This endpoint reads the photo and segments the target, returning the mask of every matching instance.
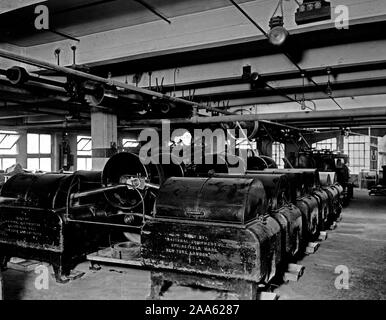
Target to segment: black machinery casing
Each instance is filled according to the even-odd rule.
[[[303,172],[295,169],[267,169],[263,171],[247,171],[248,174],[264,174],[287,175],[291,192],[289,193],[290,201],[302,212],[302,231],[303,243],[317,239],[319,232],[318,225],[319,227],[319,206],[317,198],[312,195],[310,185],[309,187],[310,180],[306,178]]]
[[[161,187],[156,203],[154,218],[146,222],[141,232],[141,255],[145,265],[154,268],[167,269],[210,276],[225,277],[256,282],[269,281],[276,272],[276,266],[280,263],[282,255],[281,248],[280,226],[275,219],[267,215],[267,203],[264,187],[258,179],[247,179],[231,178],[227,179],[209,178],[169,178]]]
[[[9,258],[14,256],[52,263],[58,281],[66,281],[65,276],[81,257],[95,249],[97,244],[103,242],[97,228],[81,226],[75,223],[71,224],[66,222],[70,188],[85,190],[100,187],[100,172],[83,172],[71,174],[18,174],[10,178],[4,185],[0,194],[2,201],[0,205],[0,255],[3,265]],[[87,206],[77,211],[80,215],[92,216],[92,214]]]
[[[324,230],[328,225],[328,221],[330,220],[332,213],[330,213],[330,208],[329,197],[326,191],[321,188],[320,177],[318,169],[287,169],[293,172],[297,172],[302,174],[305,184],[306,193],[311,195],[317,199],[319,210],[318,222],[319,226],[318,225],[319,230]]]
[[[268,204],[268,212],[279,224],[281,228],[282,240],[282,252],[285,253],[285,257],[290,259],[298,253],[302,242],[302,213],[295,205],[290,202],[291,198],[291,191],[287,175],[269,174],[263,173],[240,175],[227,175],[217,174],[216,177],[221,178],[234,178],[257,179],[262,182],[265,190]]]
[[[293,258],[299,251],[303,239],[302,230],[302,213],[295,205],[290,202],[291,197],[290,194],[290,187],[288,179],[286,175],[261,174],[259,175],[248,175],[245,177],[251,177],[259,179],[264,185],[269,205],[270,215],[276,219],[281,226],[283,252],[285,252],[285,258]]]
[[[335,172],[319,172],[321,187],[326,193],[329,199],[330,212],[329,219],[329,223],[333,222],[340,217],[342,211],[343,193],[343,188],[337,181],[337,176]]]

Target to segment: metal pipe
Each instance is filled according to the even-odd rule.
[[[3,50],[0,49],[0,56],[5,58],[41,67],[50,69],[61,72],[65,74],[70,74],[95,81],[105,83],[105,84],[123,88],[139,93],[152,96],[171,101],[176,103],[180,103],[194,107],[216,112],[227,115],[235,115],[235,113],[208,106],[205,104],[201,104],[190,101],[183,99],[170,96],[157,92],[145,89],[140,88],[124,83],[110,79],[107,79],[89,74],[76,70],[68,68],[58,66],[47,62],[43,62],[36,59],[27,57]],[[238,120],[234,120],[239,126]],[[210,119],[213,117],[207,117]]]
[[[34,97],[34,93],[33,91],[34,89],[38,90],[49,89],[50,91],[51,92],[45,94],[43,98],[33,98],[33,102],[35,103],[48,101],[49,99],[54,100],[58,100],[64,102],[68,102],[70,98],[69,96],[66,96],[64,91],[56,90],[54,90],[50,88],[46,88],[42,87],[45,85],[34,86],[36,87],[34,88],[29,87],[28,89],[17,87],[15,87],[10,84],[6,84],[6,85],[2,83],[4,81],[0,81],[0,92],[3,91],[7,93],[10,93],[25,96],[30,96]]]
[[[69,74],[80,77],[118,87],[146,95],[148,95],[177,103],[181,103],[187,105],[198,108],[216,112],[227,115],[235,115],[235,113],[220,109],[208,106],[207,104],[197,103],[183,99],[170,96],[157,92],[137,87],[124,83],[110,79],[107,79],[72,69],[58,66],[47,62],[43,62],[33,58],[27,57],[20,55],[4,50],[0,49],[0,57],[17,61],[28,64],[61,72],[65,74]],[[213,117],[209,117],[206,119],[210,119]],[[239,120],[235,120],[236,123]]]
[[[141,227],[137,227],[133,226],[118,224],[108,223],[91,221],[79,220],[71,219],[67,219],[67,222],[78,223],[89,224],[96,225],[113,227],[117,227],[126,229],[126,231],[138,232],[139,233],[141,229]]]
[[[39,83],[43,83],[48,85],[55,86],[59,87],[64,88],[66,87],[66,83],[58,81],[45,78],[41,77],[34,76],[30,74],[25,70],[25,71],[27,75],[27,81],[31,81]],[[8,79],[8,73],[7,75],[8,70],[2,69],[0,69],[0,75],[5,75]],[[19,68],[22,69],[24,68]]]
[[[145,89],[128,84],[118,81],[97,76],[73,69],[59,66],[33,58],[17,54],[6,50],[0,49],[0,57],[34,66],[51,70],[63,73],[63,74],[70,75],[90,80],[105,84],[109,86],[114,86],[118,87],[134,92],[172,102],[187,105],[189,106],[216,112],[223,114],[233,114],[225,110],[220,109],[208,106],[202,103],[198,103],[179,98],[174,97],[158,92]]]
[[[84,197],[90,196],[105,192],[106,191],[110,191],[122,188],[126,188],[129,186],[125,185],[114,185],[116,186],[105,187],[87,191],[76,193],[75,193],[71,195],[71,199],[78,199]]]
[[[300,112],[280,113],[254,114],[242,115],[243,114],[235,115],[219,116],[200,118],[202,117],[193,117],[189,119],[182,118],[170,119],[156,119],[138,120],[128,121],[124,123],[127,126],[152,125],[161,125],[165,120],[173,124],[198,124],[221,123],[240,121],[253,121],[270,120],[285,121],[325,119],[349,118],[365,116],[370,117],[386,116],[386,107],[370,107],[372,108],[349,109],[329,111]]]
[[[260,122],[281,127],[288,129],[297,130],[312,131],[313,133],[313,130],[311,129],[302,129],[292,126],[284,124],[279,123],[266,120],[260,120]]]
[[[64,88],[66,87],[66,83],[53,80],[50,79],[33,76],[29,74],[28,77],[29,75],[28,81],[32,81],[34,82],[41,83],[53,86],[62,87],[60,88]]]

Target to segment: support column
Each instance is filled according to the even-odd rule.
[[[18,141],[18,154],[16,157],[18,165],[19,163],[23,168],[27,168],[27,132],[25,131],[19,131],[20,135],[20,137]]]
[[[73,156],[73,166],[71,166],[71,170],[76,171],[77,169],[77,134],[71,133],[69,134],[68,135],[68,141],[72,156]]]
[[[98,111],[93,111],[91,114],[91,125],[92,147],[92,170],[97,171],[102,171],[107,161],[112,155],[112,148],[113,144],[117,145],[117,116],[113,114],[110,114]]]
[[[60,146],[62,138],[62,133],[53,133],[55,134],[51,134],[51,155],[52,153],[51,162],[51,168],[52,172],[56,172],[60,169]]]

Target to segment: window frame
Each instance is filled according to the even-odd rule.
[[[77,135],[76,154],[76,170],[92,170],[92,137],[90,136],[81,135]],[[89,140],[83,147],[82,149],[78,149],[78,145],[81,140]],[[78,164],[80,159],[84,160],[83,159],[85,160],[86,167],[80,169]],[[79,152],[88,152],[88,150],[83,150],[85,147],[89,145],[90,142],[90,150],[88,154],[79,154]],[[91,167],[88,167],[87,165],[88,159],[91,159]]]
[[[277,141],[274,141],[272,144],[272,158],[276,163],[279,169],[280,168],[281,169],[285,167],[285,161],[282,159],[285,158],[285,144],[282,143]]]
[[[53,135],[50,133],[43,133],[29,132],[26,134],[27,144],[27,153],[26,151],[27,159],[27,169],[30,170],[36,170],[43,171],[41,168],[41,159],[50,159],[50,170],[47,172],[52,172],[53,170],[53,147],[52,149]],[[31,135],[38,135],[38,147],[39,153],[29,153],[28,150],[28,136]],[[50,153],[40,153],[40,137],[41,135],[45,135],[50,136]],[[39,168],[31,169],[30,169],[28,165],[28,160],[30,159],[38,159],[39,164]]]

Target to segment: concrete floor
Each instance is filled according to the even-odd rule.
[[[281,285],[274,291],[283,299],[386,299],[386,197],[369,197],[365,191],[356,191],[355,198],[348,208],[344,209],[343,220],[338,225],[337,229],[328,233],[328,239],[322,242],[317,253],[304,258],[298,263],[305,266],[305,272],[298,282]],[[106,266],[98,271],[90,271],[88,263],[83,263],[76,268],[87,273],[82,278],[63,285],[57,284],[50,278],[49,289],[37,290],[34,285],[37,275],[33,272],[27,273],[9,269],[4,273],[5,285],[5,299],[17,299],[145,299],[149,293],[150,283],[150,272],[137,269],[123,269]],[[171,287],[164,297],[166,299],[212,299],[221,298],[218,293],[210,290],[206,291],[184,287]],[[337,274],[333,273],[338,265],[345,265],[349,271],[349,289],[337,290],[334,285]]]

